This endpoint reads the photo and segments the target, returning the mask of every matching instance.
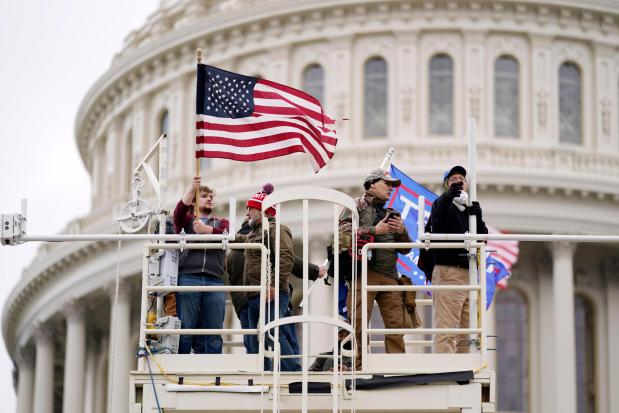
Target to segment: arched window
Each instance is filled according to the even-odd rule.
[[[581,115],[581,76],[579,68],[573,63],[568,62],[561,65],[559,69],[559,138],[560,142],[571,143],[581,143],[582,126]]]
[[[496,60],[494,70],[494,112],[495,136],[500,137],[519,137],[519,64],[517,60],[510,56],[501,56]]]
[[[595,331],[593,306],[590,300],[580,294],[576,294],[574,302],[575,312],[576,359],[576,373],[577,385],[576,383],[578,413],[591,413],[595,412],[595,393],[596,389],[595,374],[595,342],[594,337]]]
[[[438,54],[431,58],[429,65],[429,132],[432,134],[453,134],[454,97],[453,95],[454,89],[454,72],[453,61],[451,57],[445,54]]]
[[[496,328],[497,338],[497,393],[498,411],[521,412],[528,412],[528,368],[527,361],[529,357],[528,340],[528,308],[524,297],[516,289],[509,289],[498,293],[495,299]]]
[[[317,99],[322,103],[324,98],[324,69],[318,64],[312,64],[305,68],[303,75],[303,79],[302,88],[303,90]]]
[[[385,137],[387,134],[387,122],[388,106],[387,97],[388,87],[387,64],[384,58],[378,57],[373,57],[366,61],[364,68],[364,137]]]

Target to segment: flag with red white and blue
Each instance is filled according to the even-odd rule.
[[[333,120],[325,114],[319,101],[311,95],[291,87],[267,80],[235,73],[204,64],[198,64],[197,73],[196,108],[196,158],[222,158],[250,162],[282,156],[300,152],[307,155],[314,172],[318,172],[334,155],[337,139]]]

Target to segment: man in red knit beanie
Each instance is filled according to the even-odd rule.
[[[280,225],[279,287],[279,292],[275,291],[275,281],[273,277],[267,291],[267,300],[272,301],[265,325],[275,318],[274,298],[277,292],[279,295],[279,318],[283,318],[287,311],[290,298],[289,282],[294,260],[293,244],[290,229],[284,225]],[[251,230],[250,234],[237,236],[239,242],[262,243],[263,238],[262,229],[262,202],[273,190],[272,184],[265,184],[261,191],[252,196],[247,202],[247,217]],[[261,255],[259,250],[245,250],[244,273],[243,280],[245,285],[260,285],[261,271]],[[257,328],[259,318],[260,296],[258,292],[249,293],[248,306],[248,314],[249,328]],[[274,218],[276,212],[274,208],[270,206],[265,212],[266,217],[269,221],[269,239],[271,268],[275,268],[275,237],[276,233]],[[285,334],[282,327],[279,334],[279,341],[282,355],[293,355],[293,349],[289,334]],[[282,371],[300,371],[300,366],[298,359],[290,358],[281,359]],[[257,341],[253,341],[251,352],[258,354]],[[271,363],[269,359],[265,359],[265,369],[271,369]],[[265,341],[266,347],[273,347],[268,337]]]

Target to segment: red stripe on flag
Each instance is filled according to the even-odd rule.
[[[221,144],[233,147],[258,147],[262,145],[284,141],[292,139],[299,139],[301,143],[311,154],[320,167],[324,166],[326,163],[315,147],[311,144],[305,136],[299,133],[289,132],[285,133],[280,133],[267,137],[243,139],[242,140],[216,136],[200,136],[195,139],[198,144]]]
[[[401,188],[403,189],[407,192],[418,198],[419,196],[419,194],[415,192],[403,184],[402,184],[397,188]],[[432,202],[430,202],[426,197],[425,202],[425,204],[431,207],[432,206]]]
[[[412,269],[407,265],[399,258],[397,260],[397,264],[398,263],[408,271],[409,271]]]
[[[311,95],[305,92],[292,88],[288,86],[271,81],[264,79],[260,79],[256,82],[277,89],[295,96],[301,99],[307,100],[308,101],[321,107],[320,101]]]
[[[271,151],[260,152],[253,154],[237,154],[229,152],[217,151],[211,151],[205,150],[196,152],[196,158],[200,158],[204,157],[211,158],[220,158],[247,162],[263,160],[288,155],[294,153],[304,152],[303,147],[299,145]]]

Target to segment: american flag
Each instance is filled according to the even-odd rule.
[[[490,250],[493,258],[504,266],[508,273],[511,274],[513,265],[517,262],[519,253],[519,245],[518,241],[503,241],[491,240],[487,242],[487,249]],[[509,277],[505,277],[498,281],[497,282],[497,286],[501,288],[507,288],[507,281]],[[489,234],[500,234],[504,232],[494,227],[487,225]]]
[[[207,65],[198,64],[197,73],[196,115],[196,158],[222,158],[249,162],[277,157],[299,152],[307,154],[314,172],[318,172],[334,154],[337,141],[333,120],[324,113],[319,101],[305,92],[267,80],[238,74]]]

